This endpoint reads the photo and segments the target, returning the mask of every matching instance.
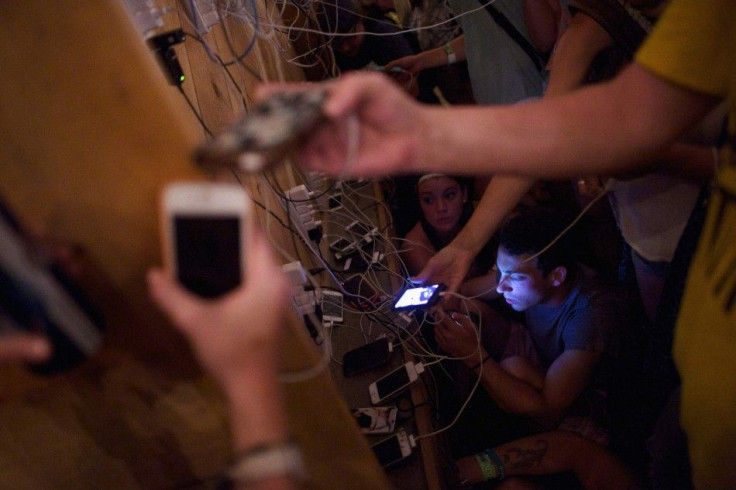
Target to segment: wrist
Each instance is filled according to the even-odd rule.
[[[456,54],[452,47],[449,43],[445,43],[443,47],[443,50],[446,56],[447,60],[447,64],[450,65],[454,64],[458,61],[457,60]]]
[[[240,381],[225,388],[229,404],[231,430],[234,448],[238,453],[250,447],[272,441],[281,441],[287,439],[287,426],[279,384],[275,373],[249,373],[242,377]]]
[[[227,478],[232,482],[240,486],[264,488],[292,488],[294,483],[304,480],[306,475],[301,453],[294,443],[284,440],[254,445],[238,453],[227,469]],[[263,487],[264,482],[277,483]]]
[[[470,367],[470,370],[475,372],[479,371],[481,367],[485,365],[487,361],[491,360],[490,354],[484,351],[483,351],[481,357],[473,356],[465,360],[466,366]]]

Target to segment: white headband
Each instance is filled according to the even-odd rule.
[[[417,187],[418,186],[423,182],[429,179],[441,177],[446,177],[446,174],[438,173],[429,173],[420,177],[417,183]]]

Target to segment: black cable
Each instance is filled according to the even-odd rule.
[[[202,127],[210,138],[212,138],[213,134],[206,125],[200,114],[198,112],[189,98],[184,91],[180,84],[176,86],[185,99],[192,111],[195,116],[198,120]]]

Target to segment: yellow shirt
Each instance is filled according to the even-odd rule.
[[[736,127],[736,0],[673,0],[637,56],[636,61],[663,78],[697,92],[718,96],[728,100],[730,141],[721,152],[721,164],[716,179],[717,189],[711,198],[707,219],[696,254],[691,266],[675,335],[674,354],[682,380],[682,405],[681,420],[687,434],[694,482],[698,489],[736,488],[736,162],[734,158]]]

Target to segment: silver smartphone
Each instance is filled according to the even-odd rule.
[[[377,380],[369,385],[369,391],[371,402],[375,405],[379,404],[403,391],[407,388],[414,382],[418,380],[418,376],[424,370],[422,364],[410,361]]]

